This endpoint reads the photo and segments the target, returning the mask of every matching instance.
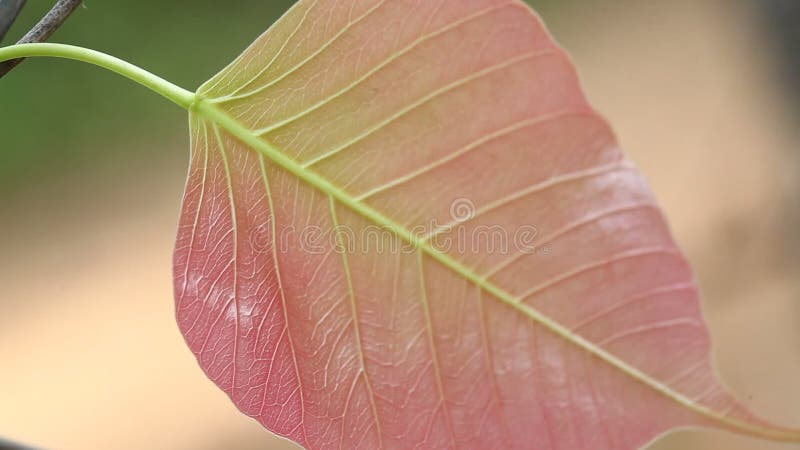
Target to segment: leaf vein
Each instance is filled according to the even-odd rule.
[[[409,53],[424,43],[434,38],[444,34],[460,26],[487,15],[497,10],[507,7],[510,3],[493,6],[459,19],[435,31],[420,37],[407,46],[382,61],[350,84],[336,92],[322,99],[310,107],[291,116],[268,126],[261,128],[256,132],[260,134],[266,134],[280,128],[301,118],[307,115],[342,96],[361,84],[403,56]]]
[[[301,68],[311,61],[333,44],[350,29],[357,24],[368,17],[386,3],[388,0],[382,0],[367,11],[360,17],[346,25],[329,40],[303,60],[279,76],[267,83],[253,90],[243,93],[235,95],[229,95],[209,100],[213,103],[222,103],[234,100],[244,99],[263,91],[276,84]]]
[[[557,285],[590,271],[599,268],[626,260],[648,256],[657,255],[668,255],[679,256],[675,249],[660,247],[653,247],[651,248],[638,248],[620,253],[599,261],[594,261],[578,267],[531,288],[520,295],[519,300],[523,301]]]
[[[468,85],[475,81],[499,71],[512,67],[516,64],[554,53],[551,49],[526,53],[491,66],[450,83],[436,90],[408,105],[350,140],[307,161],[302,164],[303,168],[308,168],[341,152],[381,130],[411,112],[447,93]],[[260,136],[266,134],[260,130],[254,132]]]
[[[213,127],[226,175],[228,186],[228,192],[230,204],[231,225],[233,232],[233,284],[232,288],[233,300],[233,305],[235,310],[234,323],[235,328],[234,331],[232,363],[232,395],[236,396],[236,377],[238,365],[238,357],[240,329],[240,311],[238,290],[239,286],[238,281],[238,253],[239,247],[236,203],[234,197],[233,181],[230,166],[223,141],[218,127],[215,123]]]
[[[456,439],[450,412],[447,406],[447,401],[444,390],[440,362],[435,342],[435,336],[434,332],[430,306],[427,295],[427,285],[425,280],[423,263],[424,257],[422,251],[417,251],[417,258],[418,276],[420,280],[420,298],[422,303],[424,316],[426,324],[426,328],[436,382],[438,392],[442,409],[447,427],[453,446],[457,449]]]
[[[573,115],[584,114],[588,112],[581,110],[568,109],[525,119],[479,138],[437,160],[423,166],[409,173],[384,184],[373,188],[357,196],[356,199],[362,201],[387,190],[406,183],[415,179],[420,176],[470,153],[488,143],[513,134],[516,132],[547,123],[553,120]]]
[[[272,242],[272,257],[275,268],[275,274],[283,312],[284,320],[284,326],[299,390],[300,412],[300,425],[303,439],[307,444],[309,441],[304,418],[306,413],[305,408],[305,401],[302,387],[302,383],[295,345],[292,338],[290,329],[288,312],[284,289],[282,283],[282,277],[277,252],[277,244],[275,240],[277,236],[277,222],[274,203],[267,174],[264,154],[259,154],[259,160],[262,178],[269,205],[270,211]]]
[[[342,263],[344,268],[351,306],[351,311],[359,355],[360,369],[361,374],[363,374],[373,414],[379,441],[383,448],[383,437],[380,425],[380,419],[377,410],[373,389],[367,373],[366,365],[363,350],[363,343],[361,338],[360,327],[357,310],[353,283],[349,265],[347,249],[344,245],[342,237],[336,209],[336,204],[333,196],[329,194],[329,202],[330,212],[334,227],[338,249],[341,253],[342,257]]]

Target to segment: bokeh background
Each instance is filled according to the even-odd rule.
[[[187,120],[184,111],[123,79],[80,63],[41,59],[28,61],[0,81],[0,436],[41,447],[59,449],[239,449],[292,448],[235,410],[224,394],[203,377],[174,324],[170,270],[172,246],[188,156]],[[698,274],[722,376],[746,404],[775,421],[800,427],[800,56],[800,0],[532,0],[559,40],[574,56],[591,100],[612,121],[625,148],[649,178]],[[191,90],[220,69],[289,7],[290,0],[114,0],[89,0],[51,40],[96,48],[135,63]],[[682,430],[652,444],[654,449],[798,450],[798,445],[767,443],[718,432]],[[31,0],[7,40],[15,40],[51,6],[51,1]]]

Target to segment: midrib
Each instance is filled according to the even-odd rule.
[[[220,126],[244,143],[260,152],[285,170],[322,192],[329,195],[372,222],[391,231],[410,244],[483,290],[568,342],[575,345],[620,371],[624,374],[698,414],[714,420],[727,427],[756,436],[765,436],[776,440],[795,441],[800,439],[800,432],[762,427],[731,418],[696,402],[662,383],[570,330],[537,310],[525,304],[503,289],[497,286],[460,262],[433,247],[430,243],[415,235],[403,226],[366,204],[352,196],[317,173],[304,167],[239,122],[219,107],[198,96],[193,104],[189,107],[189,111],[200,115]]]

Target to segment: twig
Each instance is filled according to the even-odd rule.
[[[25,4],[26,0],[0,0],[0,40],[1,42],[16,19],[21,10]]]
[[[20,444],[0,438],[0,450],[34,450],[34,448]]]
[[[46,40],[62,25],[71,14],[82,2],[82,0],[58,0],[51,10],[27,33],[17,42],[18,44],[29,43],[38,43]],[[0,66],[0,77],[2,77],[22,61],[24,59],[17,59],[4,62]]]

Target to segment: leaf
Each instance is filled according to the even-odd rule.
[[[586,103],[572,64],[528,7],[517,0],[302,0],[233,63],[198,90],[200,99],[191,107],[192,155],[175,253],[174,273],[178,323],[205,373],[230,396],[239,409],[269,429],[309,448],[449,448],[626,449],[639,447],[673,426],[712,426],[774,439],[799,440],[800,432],[770,425],[736,402],[716,378],[710,362],[709,339],[692,274],[642,176],[623,156],[607,123]]]

